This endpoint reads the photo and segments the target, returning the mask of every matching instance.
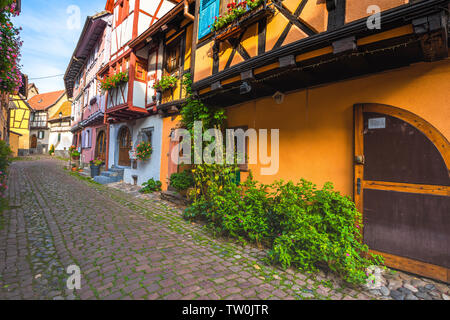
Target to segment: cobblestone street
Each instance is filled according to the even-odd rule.
[[[168,203],[158,199],[141,199],[120,191],[76,178],[63,169],[63,162],[55,160],[16,161],[10,166],[9,185],[10,209],[5,212],[0,234],[0,299],[370,299],[369,295],[354,288],[346,287],[324,274],[312,276],[291,271],[282,271],[263,262],[264,252],[252,247],[245,247],[223,240],[214,239],[197,224],[193,225],[182,219],[180,210]],[[66,286],[67,275],[66,270],[69,265],[78,265],[81,270],[81,290],[71,291]]]

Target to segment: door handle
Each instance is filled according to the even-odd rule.
[[[357,178],[357,184],[356,182],[357,186],[357,194],[360,195],[361,193],[361,179],[359,178]]]

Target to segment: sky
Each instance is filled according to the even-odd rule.
[[[35,79],[51,76],[64,74],[74,50],[87,17],[104,10],[107,0],[22,0],[22,11],[20,16],[14,19],[15,26],[22,27],[21,37],[24,42],[21,51],[21,58],[22,72],[28,75],[30,83],[35,83],[40,93],[55,91],[64,89],[63,75],[46,79]]]

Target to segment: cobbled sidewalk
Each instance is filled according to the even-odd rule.
[[[369,299],[373,298],[358,288],[347,287],[332,276],[321,273],[317,275],[303,274],[290,270],[284,271],[264,263],[264,251],[247,246],[243,247],[232,242],[211,237],[201,226],[190,223],[182,219],[180,210],[166,202],[158,199],[143,199],[114,189],[78,179],[63,170],[63,162],[55,160],[16,161],[10,166],[9,183],[10,209],[5,212],[0,232],[0,299],[238,299]],[[66,270],[69,265],[78,265],[81,270],[81,289],[71,291],[66,286],[67,275]]]

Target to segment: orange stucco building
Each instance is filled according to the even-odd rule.
[[[262,175],[260,161],[241,172],[241,181],[251,172],[258,181],[269,183],[280,179],[297,181],[303,177],[321,186],[328,181],[333,182],[337,190],[353,198],[364,219],[364,240],[372,250],[383,254],[389,266],[450,282],[450,216],[450,179],[449,175],[450,159],[450,98],[449,94],[450,68],[448,57],[448,0],[413,1],[403,0],[262,1],[230,24],[214,29],[214,17],[227,14],[227,1],[218,1],[196,2],[192,39],[191,71],[195,95],[206,105],[225,108],[228,128],[279,129],[279,169],[275,175]],[[178,110],[165,110],[163,114],[163,132],[161,170],[161,182],[167,179],[174,167],[169,158],[171,148],[170,133],[180,120]],[[164,110],[164,103],[157,108]]]

